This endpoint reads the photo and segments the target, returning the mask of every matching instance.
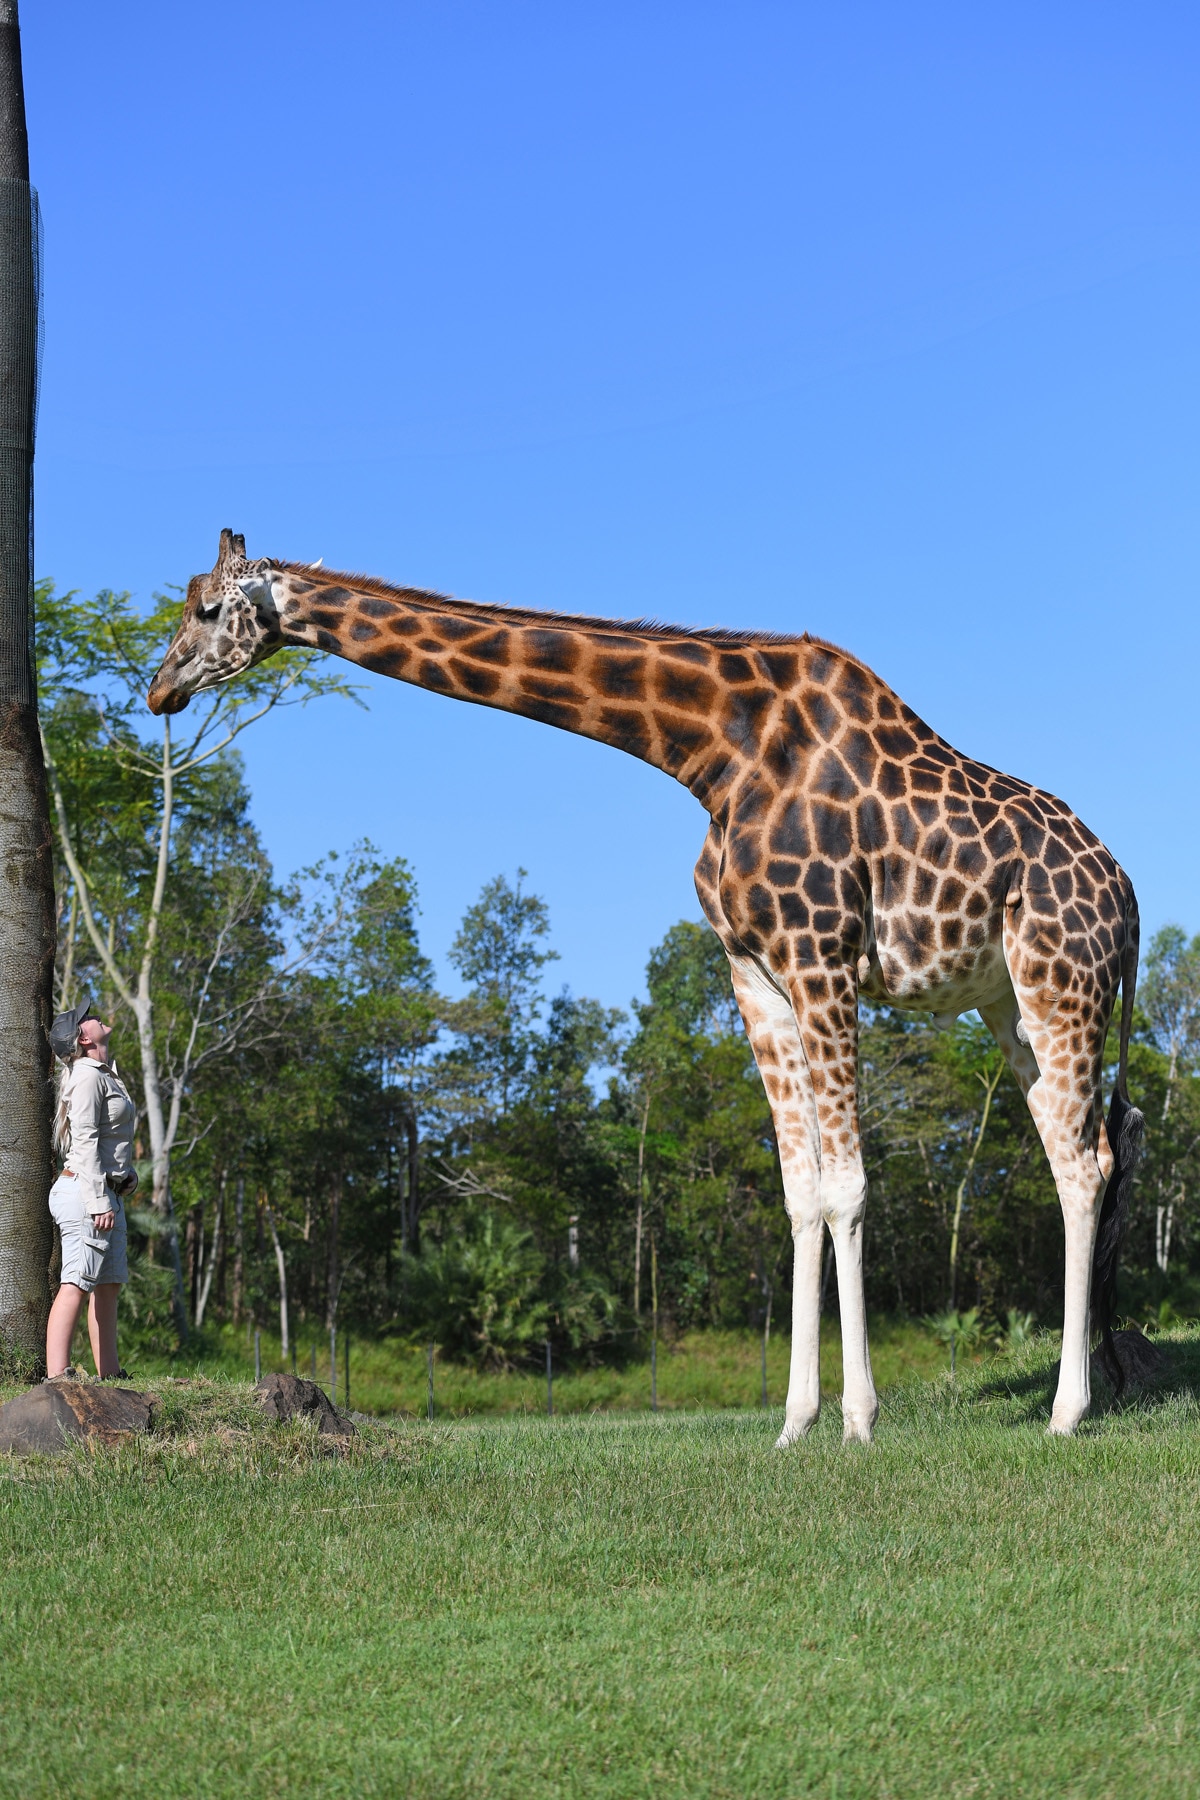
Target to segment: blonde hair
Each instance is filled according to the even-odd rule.
[[[59,1058],[55,1074],[56,1102],[52,1130],[52,1147],[55,1155],[65,1159],[70,1141],[69,1112],[67,1089],[75,1065],[81,1057],[78,1028],[69,1058]]]

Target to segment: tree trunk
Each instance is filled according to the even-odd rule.
[[[957,1267],[961,1225],[965,1196],[986,1131],[993,1099],[1005,1066],[1003,1060],[998,1057],[993,1074],[990,1069],[986,1075],[976,1074],[983,1088],[985,1097],[981,1119],[964,1172],[957,1189],[951,1236],[949,1263],[949,1308],[955,1310],[957,1302]],[[952,1373],[953,1369],[953,1350],[952,1346]]]
[[[194,1319],[197,1330],[202,1328],[216,1269],[224,1266],[223,1223],[224,1216],[225,1178],[223,1173],[216,1205],[214,1231],[203,1281],[194,1307]]]
[[[222,1315],[226,1313],[228,1289],[227,1283],[228,1263],[228,1234],[224,1227],[227,1180],[227,1172],[223,1167],[221,1175],[218,1204],[218,1226],[220,1242],[219,1253],[216,1258],[216,1303]]]
[[[1156,1210],[1155,1257],[1160,1272],[1164,1277],[1168,1275],[1173,1228],[1175,1203],[1173,1194],[1168,1198],[1166,1194],[1167,1184],[1174,1185],[1175,1169],[1172,1165],[1166,1182],[1159,1178],[1159,1199]],[[1161,1122],[1164,1128],[1168,1121],[1178,1069],[1178,1049],[1172,1044]]]
[[[185,1239],[188,1289],[191,1314],[195,1317],[204,1258],[204,1208],[202,1203],[198,1203],[191,1208],[188,1216]]]
[[[1175,1199],[1173,1195],[1165,1204],[1161,1203],[1156,1207],[1156,1238],[1155,1249],[1156,1263],[1161,1273],[1165,1278],[1169,1271],[1170,1258],[1175,1210]]]
[[[277,1266],[279,1286],[281,1353],[286,1358],[289,1348],[288,1296],[286,1263],[270,1202],[264,1201],[264,1209],[274,1249]]]
[[[244,1213],[245,1181],[244,1174],[239,1171],[235,1189],[235,1216],[232,1320],[235,1325],[241,1323],[244,1289]]]
[[[49,1297],[48,1274],[52,1234],[46,1201],[51,1179],[50,1127],[51,1117],[50,1057],[46,1035],[51,1017],[55,939],[52,845],[44,767],[37,721],[32,608],[32,477],[38,325],[35,198],[30,187],[18,16],[15,0],[0,0],[0,869],[0,1031],[5,1063],[4,1121],[0,1141],[0,1351],[36,1367],[41,1362]]]
[[[55,1010],[66,1010],[72,1003],[74,979],[74,967],[77,939],[78,915],[78,898],[76,890],[72,884],[67,927],[67,936],[65,957],[63,967],[61,988],[55,1003]]]
[[[410,1104],[405,1111],[405,1125],[407,1156],[407,1201],[408,1247],[413,1255],[419,1252],[419,1239],[421,1200],[419,1182],[419,1145],[417,1116],[415,1106]]]
[[[331,1184],[327,1282],[326,1327],[329,1331],[335,1328],[340,1284],[339,1250],[340,1206],[342,1194],[342,1178],[340,1170],[335,1175]]]
[[[644,1175],[645,1151],[650,1105],[650,1097],[648,1089],[644,1101],[638,1144],[637,1169],[637,1202],[635,1224],[634,1268],[633,1289],[633,1310],[636,1318],[640,1318],[641,1269],[644,1216],[644,1196],[645,1180]]]

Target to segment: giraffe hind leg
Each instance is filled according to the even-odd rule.
[[[1027,1047],[1018,1040],[1012,1015],[995,1023],[985,1014],[1023,1088],[1055,1181],[1064,1223],[1064,1291],[1062,1359],[1049,1430],[1056,1435],[1071,1435],[1090,1406],[1090,1290],[1097,1229],[1106,1183],[1114,1165],[1102,1117],[1102,1061],[1116,985],[1101,968],[1078,972],[1070,987],[1054,992],[1045,981],[1045,960],[1034,958],[1020,943],[1018,926],[1006,920],[1004,951]],[[1006,1027],[1017,1047],[1011,1056],[1003,1032]]]

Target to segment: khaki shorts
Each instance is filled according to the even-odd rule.
[[[121,1200],[109,1189],[115,1222],[110,1231],[99,1231],[86,1208],[78,1177],[63,1175],[56,1182],[49,1195],[50,1210],[60,1230],[62,1242],[61,1283],[75,1285],[87,1294],[102,1284],[125,1284],[128,1278],[126,1218]]]

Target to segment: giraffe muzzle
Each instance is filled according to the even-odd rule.
[[[153,681],[147,695],[147,701],[150,711],[157,716],[177,714],[186,708],[191,697],[190,693],[184,689],[173,684],[172,679],[160,669]]]

